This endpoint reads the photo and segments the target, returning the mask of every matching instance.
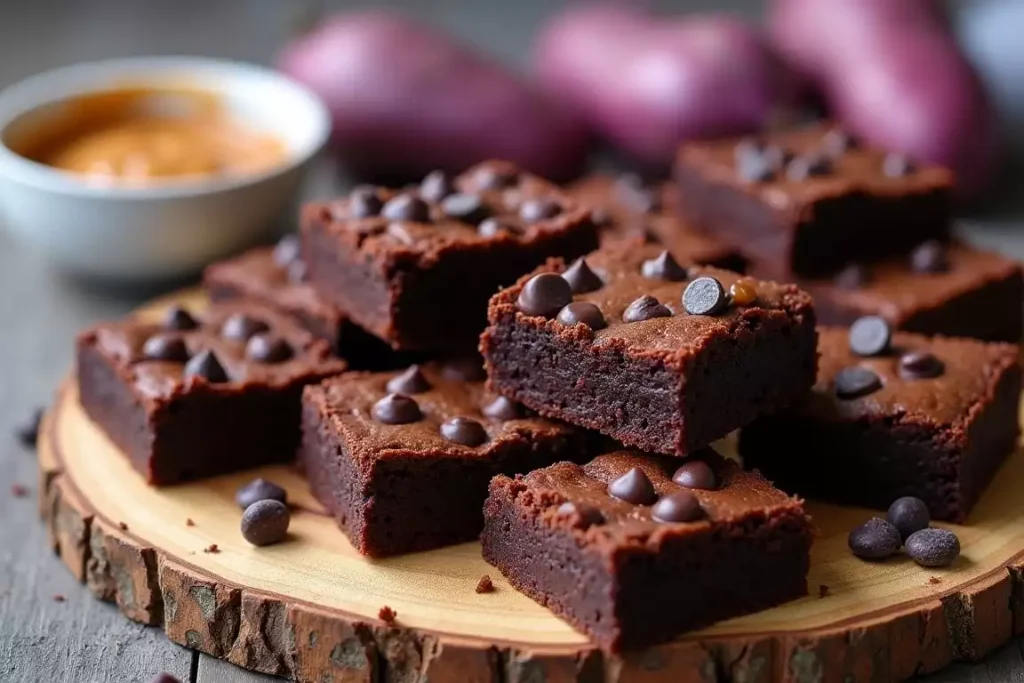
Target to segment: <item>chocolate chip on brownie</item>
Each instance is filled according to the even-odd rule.
[[[519,174],[510,169],[494,165],[487,165],[478,169],[475,174],[474,180],[479,189],[486,190],[498,190],[505,189],[514,185],[519,181]]]
[[[892,337],[892,331],[888,322],[879,316],[862,316],[851,325],[849,333],[849,342],[851,351],[860,356],[869,357],[883,355],[889,351]]]
[[[643,470],[638,467],[634,467],[608,484],[608,494],[623,501],[637,505],[649,505],[657,501],[657,494],[650,479]]]
[[[349,197],[348,208],[348,216],[355,219],[369,218],[379,215],[384,205],[377,193],[376,188],[370,187],[364,187],[353,190]]]
[[[856,147],[857,143],[856,139],[844,130],[837,128],[833,128],[822,137],[821,147],[822,151],[829,155],[837,157],[845,154],[848,150]]]
[[[441,203],[442,210],[447,216],[476,226],[490,216],[490,209],[478,195],[458,193],[449,195]]]
[[[812,177],[825,176],[832,172],[832,162],[827,156],[815,153],[805,155],[796,157],[787,165],[786,171],[786,175],[788,179],[796,181],[802,181]]]
[[[262,363],[278,363],[286,361],[293,357],[293,350],[286,340],[277,335],[266,333],[260,333],[251,337],[246,346],[246,355],[251,360]]]
[[[524,417],[525,412],[519,404],[503,396],[499,396],[482,408],[482,414],[493,419],[506,421]]]
[[[287,503],[287,495],[286,490],[274,483],[262,478],[256,478],[239,488],[236,493],[235,498],[236,503],[244,510],[254,503],[261,500],[275,500],[283,503]]]
[[[411,194],[399,194],[388,200],[384,205],[381,214],[384,218],[394,221],[427,222],[430,218],[429,206],[423,199]]]
[[[874,517],[850,532],[848,539],[848,545],[853,554],[863,559],[872,560],[878,560],[887,558],[897,553],[902,543],[898,529],[887,521],[878,517]]]
[[[730,302],[721,282],[713,277],[702,275],[689,284],[684,291],[682,301],[685,311],[692,315],[713,315],[724,309]]]
[[[400,425],[419,421],[423,417],[418,405],[414,399],[398,393],[391,393],[375,403],[372,409],[373,417],[379,422],[391,425]]]
[[[441,170],[435,170],[425,176],[420,185],[420,195],[427,201],[436,203],[441,201],[455,192],[454,184],[448,174]]]
[[[404,371],[387,382],[386,387],[389,392],[398,394],[411,395],[425,392],[431,389],[431,385],[419,365],[412,365]]]
[[[912,161],[904,155],[896,153],[890,153],[884,158],[882,168],[884,175],[893,178],[901,178],[907,176],[916,169]]]
[[[290,512],[287,505],[277,500],[265,499],[255,502],[246,508],[243,514],[241,522],[241,532],[246,541],[257,546],[264,546],[278,543],[286,539],[290,520]]]
[[[673,314],[668,307],[660,303],[655,297],[648,295],[644,295],[630,303],[623,313],[622,320],[627,323],[633,323],[663,317],[669,317]]]
[[[572,293],[577,294],[581,294],[595,291],[601,288],[604,284],[603,280],[591,269],[584,258],[580,257],[573,262],[561,276],[569,283]]]
[[[945,369],[944,363],[932,353],[919,351],[912,351],[902,355],[899,360],[899,373],[902,378],[908,380],[928,379],[941,376]]]
[[[189,352],[184,340],[179,336],[160,333],[149,337],[144,343],[142,349],[143,357],[148,360],[184,363],[189,360]]]
[[[192,330],[198,327],[198,323],[194,316],[186,309],[180,306],[172,306],[165,312],[163,326],[166,330],[183,331]]]
[[[545,197],[537,197],[524,202],[520,208],[519,215],[522,220],[527,223],[533,223],[555,217],[561,213],[562,208],[555,200]]]
[[[272,255],[275,264],[282,268],[286,268],[301,257],[301,244],[297,235],[293,234],[288,234],[280,239],[273,250]]]
[[[477,421],[468,417],[456,416],[442,423],[440,427],[440,433],[446,440],[465,446],[474,447],[486,442],[489,437],[483,426]]]
[[[557,317],[558,322],[569,325],[583,324],[595,331],[606,328],[607,324],[602,312],[598,306],[589,302],[573,302],[562,308]]]
[[[920,244],[910,254],[911,268],[916,272],[924,274],[933,274],[947,271],[949,267],[949,261],[945,245],[937,240],[929,240]]]
[[[845,290],[855,290],[860,288],[867,284],[871,278],[870,270],[862,264],[851,264],[846,267],[837,274],[833,280],[836,286]]]
[[[676,484],[687,488],[707,490],[713,490],[717,488],[717,482],[713,469],[706,463],[699,460],[695,460],[681,465],[675,472],[672,479]]]
[[[541,273],[530,279],[523,288],[517,300],[517,307],[526,314],[547,317],[552,317],[572,301],[572,291],[568,282],[562,276],[552,273]]]
[[[492,238],[504,233],[509,234],[515,234],[522,231],[518,226],[505,219],[493,217],[489,217],[482,221],[476,230],[481,237]]]
[[[207,349],[201,351],[194,356],[185,364],[183,376],[187,378],[200,377],[211,383],[223,383],[229,380],[226,371],[213,351]]]
[[[259,333],[265,332],[269,330],[269,325],[265,322],[245,313],[234,313],[224,323],[221,329],[221,334],[224,338],[237,341],[246,341],[253,336]]]
[[[579,503],[568,501],[561,504],[555,513],[560,518],[569,520],[572,525],[584,529],[602,523],[605,521],[603,513],[596,507],[585,503]]]
[[[703,511],[697,498],[690,491],[678,491],[658,499],[651,512],[653,520],[664,522],[690,522],[699,519],[703,516]]]
[[[642,263],[641,270],[643,276],[652,279],[672,281],[682,281],[688,279],[688,271],[680,265],[666,250],[661,252],[657,257],[647,260]]]
[[[873,393],[882,387],[882,382],[878,375],[870,369],[858,366],[852,366],[839,370],[834,379],[835,392],[838,398],[846,400],[853,400]]]

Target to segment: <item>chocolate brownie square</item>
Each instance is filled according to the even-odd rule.
[[[498,568],[514,587],[548,608],[609,652],[644,647],[672,639],[682,633],[724,619],[762,610],[805,595],[813,529],[800,501],[774,488],[757,473],[745,471],[707,448],[680,466],[680,460],[628,451],[605,454],[582,466],[562,462],[515,478],[495,477],[484,510],[483,553],[485,560]]]
[[[925,240],[947,237],[954,177],[948,169],[922,164],[861,144],[828,121],[800,128],[773,132],[760,137],[685,143],[678,154],[675,174],[680,200],[679,210],[700,230],[740,245],[762,277],[790,280],[796,277],[818,277],[833,274],[851,262],[867,262],[904,253]]]
[[[898,329],[924,334],[970,337],[991,341],[1020,342],[1022,333],[1024,304],[1024,285],[1020,263],[997,254],[956,243],[945,246],[938,242],[925,242],[909,254],[866,265],[851,265],[831,279],[801,281],[800,285],[812,295],[820,323],[847,327],[863,315],[880,315]]]
[[[482,507],[490,479],[495,475],[525,472],[561,460],[579,460],[587,455],[581,430],[532,416],[511,401],[488,394],[482,381],[467,381],[459,368],[433,365],[413,366],[401,373],[351,373],[306,389],[303,398],[303,438],[300,460],[315,495],[332,514],[357,550],[367,556],[384,557],[474,540],[483,526]]]
[[[331,357],[329,345],[296,325],[291,319],[253,303],[215,305],[200,316],[178,307],[170,309],[161,322],[135,318],[102,324],[80,334],[77,341],[77,373],[82,407],[152,485],[168,485],[294,458],[299,439],[300,400],[302,387],[345,370],[345,362]]]
[[[962,523],[1001,463],[1017,446],[1019,427],[1018,407],[1021,391],[1021,372],[1016,345],[943,337],[931,338],[908,333],[893,333],[887,346],[884,321],[868,317],[850,329],[820,328],[820,372],[814,389],[790,410],[761,419],[742,430],[739,445],[746,466],[755,467],[784,490],[829,502],[885,509],[898,497],[915,496],[925,501],[934,519]]]
[[[648,184],[635,174],[626,174],[616,177],[606,174],[594,174],[571,185],[567,191],[582,204],[595,208],[593,216],[600,230],[602,245],[624,240],[660,244],[679,262],[714,266],[743,273],[745,268],[745,260],[737,248],[720,239],[696,231],[678,214],[674,188],[665,183]]]
[[[474,167],[452,180],[437,172],[427,177],[419,187],[400,189],[361,186],[344,200],[306,205],[302,214],[303,254],[311,283],[359,324],[397,349],[443,352],[472,350],[486,322],[486,302],[493,293],[552,256],[573,258],[597,248],[597,232],[588,210],[579,205],[557,187],[506,162],[491,161]]]
[[[300,257],[298,236],[290,235],[282,239],[276,248],[260,247],[233,258],[210,265],[204,273],[204,287],[213,302],[241,300],[253,301],[292,317],[299,325],[330,344],[335,354],[345,359],[351,368],[375,370],[406,366],[417,359],[394,351],[386,344],[355,324],[341,308],[323,298],[305,279],[306,268]]]
[[[815,317],[810,296],[795,286],[755,280],[709,267],[682,267],[658,246],[607,247],[568,267],[556,260],[495,296],[488,307],[490,324],[480,340],[492,389],[545,415],[598,431],[631,446],[668,455],[685,455],[763,415],[788,406],[813,385],[816,365]]]

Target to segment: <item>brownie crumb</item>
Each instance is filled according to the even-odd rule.
[[[29,493],[28,488],[24,485],[15,483],[11,485],[10,490],[12,495],[19,498],[26,497]]]
[[[938,577],[934,576],[929,577],[929,584],[933,585],[942,583],[942,579]]]
[[[828,596],[830,591],[829,586],[824,584],[820,584],[818,590],[819,598],[824,598]]]
[[[52,597],[53,601],[58,603],[62,603],[66,601],[66,597],[64,595],[60,594],[54,594]]]
[[[493,592],[495,588],[491,579],[490,576],[485,574],[480,579],[474,591],[479,594],[489,593]]]
[[[220,552],[218,545],[214,543],[206,547],[203,552],[210,554],[215,554]]]
[[[128,531],[129,528],[127,524],[123,522],[119,522],[118,525],[121,531]]]
[[[397,613],[393,609],[386,605],[381,607],[378,613],[378,618],[380,619],[389,625],[393,625],[397,618]]]
[[[187,527],[194,527],[195,523],[192,518],[187,518],[185,523]]]

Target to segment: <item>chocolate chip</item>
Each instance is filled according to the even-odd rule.
[[[568,325],[575,325],[581,323],[593,330],[600,330],[605,328],[607,324],[603,315],[599,307],[593,303],[587,302],[573,302],[562,308],[557,317],[558,322]]]
[[[505,397],[499,396],[490,403],[482,408],[482,413],[489,418],[500,420],[507,420],[520,419],[524,416],[524,412],[519,404]]]
[[[691,282],[686,288],[682,297],[683,306],[687,313],[694,315],[713,315],[728,306],[728,297],[720,281],[713,277],[707,276],[701,276]]]
[[[717,479],[713,470],[705,461],[695,460],[684,464],[677,469],[673,476],[673,480],[676,484],[688,488],[707,490],[715,490],[717,487]]]
[[[212,383],[222,383],[228,381],[227,373],[213,351],[209,350],[203,350],[191,358],[186,364],[182,375],[186,378],[201,377]]]
[[[527,223],[533,223],[552,218],[560,214],[562,210],[561,206],[555,201],[546,197],[538,197],[526,201],[520,206],[519,215],[522,220]]]
[[[893,555],[899,550],[901,543],[899,531],[887,521],[878,517],[874,517],[852,530],[848,537],[848,545],[853,554],[863,559],[872,560],[884,559]]]
[[[838,398],[846,400],[851,400],[868,395],[882,388],[882,382],[876,373],[869,369],[858,366],[852,366],[840,370],[836,375],[834,381],[835,391]]]
[[[190,356],[187,346],[181,336],[165,334],[158,334],[150,337],[144,342],[142,350],[143,357],[148,360],[184,363],[188,361]]]
[[[466,194],[452,194],[443,200],[441,206],[444,213],[448,216],[476,226],[489,216],[490,211],[478,195]]]
[[[556,512],[557,517],[570,521],[574,527],[584,529],[588,528],[595,525],[601,524],[605,521],[602,512],[597,508],[591,505],[584,503],[577,503],[568,501],[561,504],[558,508]]]
[[[915,170],[914,164],[904,155],[896,153],[890,153],[885,158],[883,162],[883,171],[884,175],[894,178],[900,178],[910,174]]]
[[[631,303],[625,310],[622,316],[622,320],[627,323],[634,323],[662,317],[671,317],[672,313],[668,307],[660,303],[655,297],[648,295],[643,295]]]
[[[795,181],[802,181],[814,177],[826,176],[832,172],[832,162],[828,157],[820,154],[810,154],[794,158],[787,166],[786,173],[788,179]]]
[[[287,503],[287,495],[286,490],[274,483],[261,478],[257,478],[240,487],[236,492],[235,500],[239,507],[244,510],[256,502],[263,500],[275,500],[282,503]]]
[[[402,394],[391,393],[375,403],[372,409],[372,415],[377,421],[385,424],[394,425],[413,423],[421,420],[423,416],[418,405],[415,400]]]
[[[907,352],[900,357],[899,364],[899,375],[906,380],[915,380],[932,378],[940,376],[944,373],[944,363],[932,354],[927,352]]]
[[[879,316],[864,316],[854,321],[849,330],[849,346],[852,352],[860,356],[869,357],[882,355],[889,351],[892,337],[892,331],[888,322]]]
[[[301,250],[300,245],[300,241],[297,235],[289,234],[280,239],[274,249],[272,254],[274,262],[281,268],[285,268],[299,258]]]
[[[27,448],[34,448],[37,444],[39,433],[44,411],[40,408],[36,408],[19,424],[15,428],[14,433],[16,438],[21,445]]]
[[[477,187],[486,190],[498,190],[510,187],[518,182],[519,176],[517,172],[509,169],[505,169],[493,166],[486,166],[477,170],[474,177]]]
[[[163,327],[168,330],[179,331],[186,331],[195,329],[199,326],[197,321],[188,310],[180,306],[173,306],[166,311],[163,322]]]
[[[552,273],[541,273],[531,278],[522,289],[517,300],[517,307],[528,315],[551,317],[555,315],[565,306],[572,302],[572,291],[570,285],[562,276]]]
[[[433,388],[419,365],[412,365],[400,374],[392,378],[387,382],[386,387],[388,392],[407,395],[411,395],[425,392]]]
[[[861,288],[870,281],[871,277],[870,270],[865,266],[861,264],[851,264],[846,267],[835,276],[834,281],[835,285],[840,288],[846,290],[855,290]]]
[[[295,260],[288,266],[287,271],[288,280],[293,283],[300,284],[307,281],[308,271],[307,265],[301,260]]]
[[[899,532],[904,541],[912,534],[929,526],[930,520],[930,514],[926,504],[921,499],[910,496],[905,496],[894,501],[888,509],[887,519]]]
[[[458,416],[450,419],[441,424],[440,433],[446,440],[465,446],[474,447],[486,442],[489,437],[483,426],[477,421],[467,417]]]
[[[917,246],[911,253],[910,257],[912,270],[919,273],[932,274],[944,272],[949,269],[948,257],[945,246],[937,240],[929,240]]]
[[[477,228],[478,234],[483,237],[492,238],[502,234],[516,234],[520,232],[519,227],[505,220],[493,216],[482,221]]]
[[[290,520],[290,512],[288,506],[279,501],[275,500],[260,500],[247,507],[244,511],[241,522],[241,532],[246,541],[255,546],[264,546],[278,543],[286,539]]]
[[[350,218],[357,219],[369,218],[379,215],[383,207],[383,203],[377,193],[376,189],[371,187],[362,187],[356,189],[350,194],[349,203],[348,214]]]
[[[906,553],[918,564],[927,567],[943,567],[951,565],[959,555],[961,550],[958,538],[954,533],[948,530],[939,528],[925,528],[910,535],[905,542]]]
[[[246,341],[253,336],[260,333],[268,331],[270,329],[267,323],[244,313],[233,313],[223,324],[221,330],[221,336],[227,339],[238,341]]]
[[[444,378],[455,381],[474,382],[486,379],[486,375],[482,361],[479,356],[472,356],[470,357],[464,357],[452,358],[446,361],[442,366],[441,374]]]
[[[455,191],[452,181],[444,171],[436,170],[427,175],[420,184],[420,195],[427,201],[436,203],[440,202]]]
[[[832,129],[822,137],[821,149],[826,153],[833,156],[840,156],[844,154],[849,150],[855,148],[857,144],[856,140],[848,133],[840,129]]]
[[[649,505],[655,502],[657,495],[652,483],[644,471],[637,467],[633,467],[626,473],[609,483],[607,491],[613,497],[635,505]]]
[[[294,352],[289,343],[277,335],[269,334],[257,334],[249,339],[246,348],[247,357],[253,361],[270,364],[283,362],[291,358]]]
[[[561,276],[569,283],[571,290],[574,294],[580,294],[598,290],[605,284],[600,277],[591,269],[584,258],[580,257],[575,260],[566,270]]]
[[[752,282],[740,280],[731,285],[729,291],[729,299],[731,303],[737,306],[744,307],[751,305],[757,300],[757,291]]]
[[[667,250],[660,253],[657,257],[650,259],[644,261],[641,266],[641,273],[645,278],[669,281],[682,281],[687,279],[689,271],[681,266],[677,262]]]
[[[694,521],[703,517],[703,510],[697,498],[690,491],[678,491],[662,498],[653,506],[651,513],[654,520],[664,522],[687,522]]]
[[[429,206],[420,198],[410,194],[400,194],[387,201],[381,212],[384,218],[394,221],[421,222],[429,222]]]

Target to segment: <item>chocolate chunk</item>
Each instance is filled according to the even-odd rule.
[[[289,234],[281,238],[278,242],[273,251],[273,260],[280,268],[286,268],[300,257],[301,249],[300,241],[297,235],[293,234]]]
[[[441,372],[443,377],[450,380],[470,382],[481,381],[487,378],[483,366],[482,359],[478,356],[470,356],[447,359],[442,366]]]
[[[186,378],[200,377],[205,379],[211,383],[222,383],[228,381],[227,373],[213,351],[209,350],[203,350],[191,358],[185,365],[183,375]]]
[[[400,194],[387,201],[381,212],[384,218],[394,221],[425,222],[430,220],[429,206],[420,198],[410,194]]]
[[[288,266],[287,271],[288,280],[293,283],[300,284],[307,281],[308,271],[306,263],[301,260],[295,260]]]
[[[520,419],[524,416],[524,412],[519,404],[503,396],[499,396],[490,403],[482,408],[482,414],[492,419],[503,420],[507,420]]]
[[[911,269],[918,273],[933,274],[944,272],[949,269],[949,262],[945,245],[936,240],[929,240],[917,246],[911,253]]]
[[[432,387],[419,365],[412,365],[400,374],[392,378],[387,382],[386,387],[387,391],[398,394],[411,395],[425,392],[431,389]]]
[[[505,220],[493,216],[482,221],[479,225],[477,229],[478,234],[483,237],[490,238],[496,237],[500,234],[517,234],[521,232],[519,227]]]
[[[878,375],[870,369],[858,366],[852,366],[840,370],[836,375],[834,381],[836,396],[841,399],[851,400],[868,395],[882,388],[882,382]]]
[[[163,327],[168,330],[179,331],[186,331],[195,329],[199,326],[197,321],[188,310],[180,306],[173,306],[166,311],[163,321]]]
[[[587,302],[573,302],[562,308],[557,317],[558,322],[568,325],[575,325],[581,323],[596,331],[605,328],[607,324],[603,315],[599,307],[593,303]]]
[[[896,153],[890,153],[885,158],[883,162],[883,174],[892,178],[900,178],[908,175],[915,170],[914,164],[904,155]]]
[[[888,322],[879,316],[864,316],[854,321],[849,330],[849,345],[852,352],[860,356],[869,357],[882,355],[889,351],[892,337],[892,331]]]
[[[654,318],[671,317],[672,313],[668,307],[660,303],[655,297],[648,295],[643,295],[631,303],[625,310],[622,316],[622,320],[627,323],[634,323],[649,320]]]
[[[751,305],[757,300],[757,291],[753,283],[741,280],[732,284],[729,291],[729,299],[731,303],[737,306],[744,307]]]
[[[466,194],[452,194],[443,200],[441,204],[442,209],[447,216],[475,225],[479,224],[490,215],[490,210],[478,195]]]
[[[288,506],[279,501],[266,499],[258,501],[247,507],[243,514],[241,522],[241,532],[246,541],[255,546],[264,546],[278,543],[286,539],[290,520],[290,512]]]
[[[878,560],[888,558],[897,552],[902,544],[899,532],[895,527],[887,521],[878,517],[874,517],[851,531],[848,538],[848,545],[853,554],[863,559],[872,560]]]
[[[929,526],[930,520],[930,514],[926,504],[921,499],[910,496],[906,496],[897,499],[888,507],[887,519],[899,532],[904,542],[912,534]]]
[[[423,416],[418,405],[415,400],[402,394],[391,393],[375,403],[372,409],[372,415],[377,421],[385,424],[394,425],[413,423],[421,420]]]
[[[684,464],[677,469],[673,476],[673,480],[676,484],[688,488],[707,490],[715,490],[717,487],[717,479],[713,470],[705,461],[695,460]]]
[[[901,356],[899,362],[899,374],[903,379],[910,380],[926,379],[941,376],[944,372],[944,363],[931,353],[923,352],[908,352]]]
[[[871,278],[870,270],[865,266],[861,264],[851,264],[838,273],[834,278],[834,282],[837,287],[846,290],[855,290],[860,288],[867,284]]]
[[[446,440],[465,446],[474,447],[486,442],[489,438],[487,432],[480,422],[467,417],[458,416],[449,419],[440,425],[440,433]]]
[[[827,156],[819,154],[810,154],[797,157],[790,161],[786,169],[787,178],[794,181],[802,181],[814,177],[819,177],[829,175],[832,171],[833,166],[831,161]]]
[[[527,223],[533,223],[552,218],[560,214],[562,210],[561,206],[557,202],[550,198],[544,197],[538,197],[526,201],[520,206],[519,215],[522,220]]]
[[[371,187],[362,187],[354,190],[350,195],[348,213],[349,217],[355,219],[360,219],[373,217],[379,215],[383,207],[383,203],[377,193],[376,189]]]
[[[592,526],[605,522],[602,512],[597,508],[591,505],[584,503],[577,503],[568,501],[561,504],[555,514],[560,518],[569,520],[572,525],[577,528],[586,529]]]
[[[420,185],[420,194],[422,198],[430,202],[439,203],[446,197],[452,194],[455,190],[452,182],[448,175],[442,170],[435,170],[425,176]]]
[[[651,513],[654,520],[664,522],[687,522],[694,521],[703,517],[703,510],[697,498],[690,491],[678,491],[660,499],[653,507]]]
[[[236,493],[235,498],[236,503],[244,510],[256,502],[263,500],[275,500],[282,503],[287,503],[287,495],[286,490],[274,483],[261,478],[256,478],[239,488]]]
[[[249,359],[257,362],[270,364],[283,362],[291,358],[294,352],[290,344],[279,336],[271,334],[257,334],[250,338],[246,346],[246,354]]]
[[[27,448],[34,448],[37,444],[39,433],[44,411],[40,408],[36,408],[30,413],[28,417],[15,427],[14,433],[16,438],[21,445]]]
[[[633,467],[626,473],[609,483],[607,491],[609,495],[623,501],[636,505],[650,505],[656,501],[657,495],[652,483],[644,471],[637,467]]]
[[[480,189],[487,190],[501,190],[515,185],[519,181],[519,176],[517,172],[507,169],[497,168],[492,166],[488,166],[478,170],[475,175],[475,183]]]
[[[577,294],[586,293],[597,290],[604,286],[604,282],[589,266],[584,258],[580,257],[575,260],[561,276],[569,283],[572,293]]]
[[[945,567],[953,563],[960,553],[960,544],[957,535],[949,530],[938,528],[926,528],[915,532],[908,537],[905,542],[905,548],[908,555],[918,564],[927,567]]]
[[[645,278],[669,281],[682,281],[687,279],[688,275],[688,270],[679,265],[667,250],[661,252],[657,257],[647,260],[642,263],[641,272]]]
[[[857,144],[856,140],[848,133],[840,129],[832,129],[823,136],[821,146],[822,151],[829,155],[837,157],[845,154],[848,150],[856,148]]]
[[[269,331],[269,326],[266,322],[257,319],[245,313],[233,313],[223,324],[221,330],[221,336],[227,339],[238,341],[246,341],[254,335],[264,332]]]
[[[186,343],[179,335],[158,334],[150,337],[144,342],[142,350],[143,357],[148,360],[184,363],[188,361],[190,356]]]
[[[494,592],[495,588],[489,575],[485,574],[481,576],[475,589],[476,594],[485,594]]]
[[[682,298],[683,306],[687,313],[694,315],[713,315],[724,309],[728,304],[728,297],[720,281],[713,277],[707,276],[701,276],[691,282],[684,291]]]
[[[562,276],[552,273],[541,273],[530,279],[523,288],[517,300],[517,307],[528,315],[551,317],[557,314],[562,308],[570,303],[573,297],[570,285]]]

